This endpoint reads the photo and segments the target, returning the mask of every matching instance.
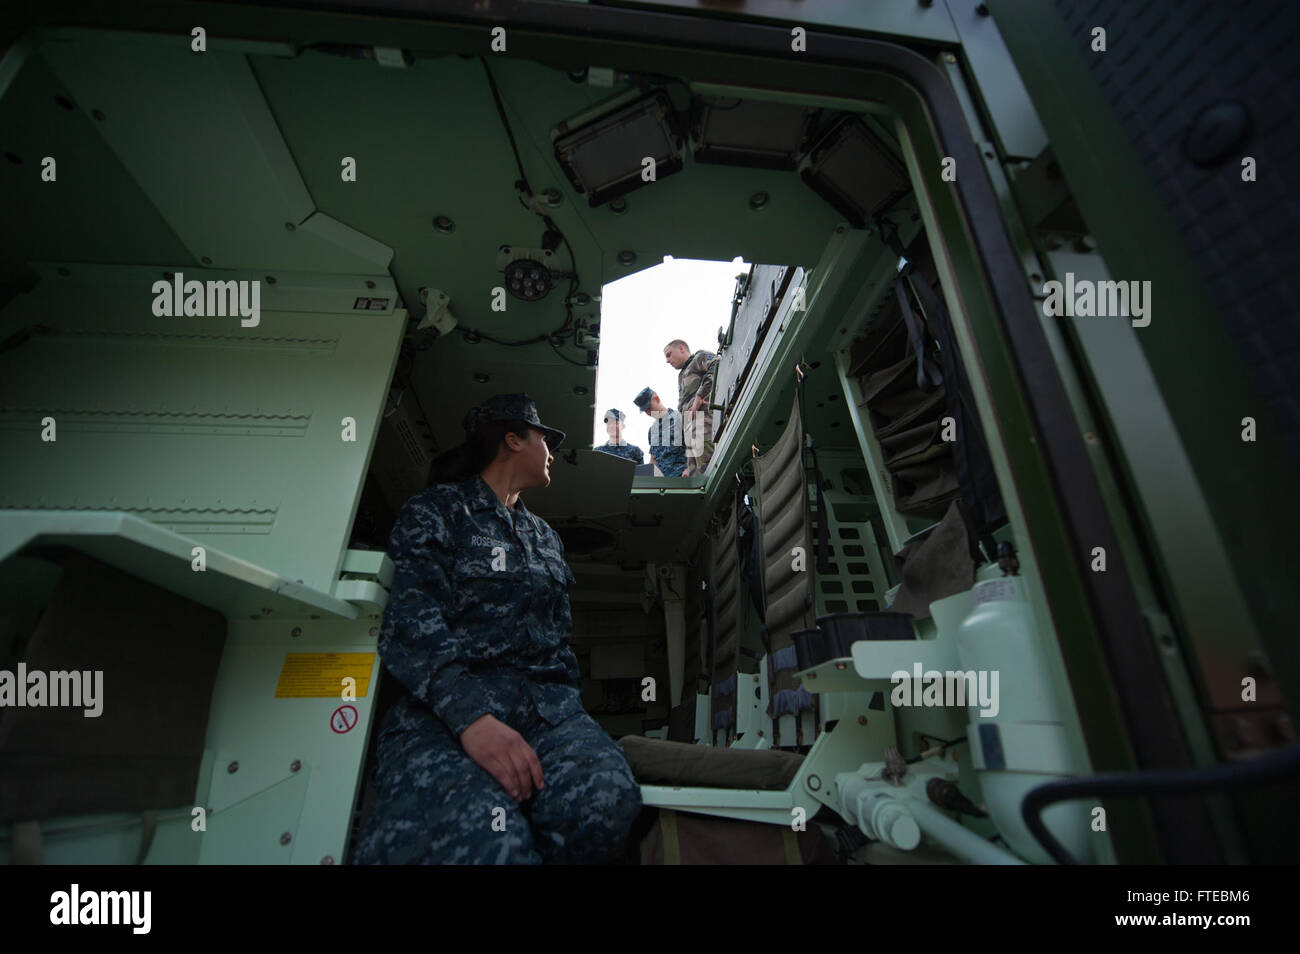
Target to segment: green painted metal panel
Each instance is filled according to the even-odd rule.
[[[34,323],[54,329],[0,355],[6,397],[0,416],[0,446],[8,465],[0,491],[0,507],[129,512],[314,590],[329,593],[337,580],[402,333],[405,312],[342,311],[367,280],[355,275],[347,287],[332,289],[336,312],[280,310],[275,291],[268,293],[259,325],[245,328],[238,317],[155,317],[152,287],[163,269],[72,266],[67,277],[52,274],[29,295],[19,296],[0,316],[0,336]],[[42,441],[44,419],[55,419],[57,441]],[[391,281],[377,276],[378,293],[393,295]],[[345,434],[344,418],[355,420],[355,435]],[[292,309],[295,292],[288,290],[281,299]],[[245,273],[238,280],[263,280],[264,275]],[[313,281],[299,275],[286,288]]]

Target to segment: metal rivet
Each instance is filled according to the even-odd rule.
[[[609,207],[612,213],[616,215],[626,214],[628,207],[626,200],[622,198],[616,198],[609,203]]]
[[[370,627],[367,634],[371,637],[376,637],[378,634],[378,627]]]
[[[273,276],[269,275],[265,277],[265,281],[269,284],[275,284],[277,279]]]
[[[212,261],[210,257],[206,256],[201,257],[201,262],[206,265],[211,265]]]
[[[291,222],[285,222],[284,224],[286,231],[292,232],[296,230],[296,225]]]
[[[810,790],[815,791],[819,791],[821,787],[821,781],[819,776],[815,775],[809,775],[807,779],[807,785]]]
[[[291,764],[290,768],[292,772],[296,772],[300,771],[301,767],[301,760],[294,760]]]
[[[770,198],[769,194],[764,191],[760,191],[753,194],[749,199],[749,207],[753,210],[757,211],[765,207],[769,204]]]
[[[957,62],[955,54],[951,53],[944,53],[944,61],[950,64],[954,64]]]
[[[1235,101],[1215,103],[1203,110],[1190,127],[1184,145],[1185,154],[1193,163],[1204,168],[1215,165],[1234,153],[1250,135],[1252,127],[1251,115],[1244,105]]]
[[[238,771],[239,765],[238,761],[233,761],[228,764],[227,769],[228,773],[232,774]]]
[[[335,865],[335,860],[332,855],[325,855],[321,860],[320,864],[325,865]]]
[[[288,845],[292,839],[292,835],[288,832],[284,832],[280,837],[280,845]]]
[[[291,631],[291,637],[297,638],[302,635],[302,631],[301,627],[294,627]]]
[[[634,264],[636,260],[636,256],[634,252],[630,250],[623,250],[618,253],[617,258],[620,264],[626,266],[630,266]]]
[[[442,234],[452,234],[455,230],[455,223],[450,217],[443,215],[439,215],[432,221],[436,231]]]

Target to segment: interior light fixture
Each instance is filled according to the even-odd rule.
[[[512,295],[524,301],[536,301],[544,297],[553,288],[553,277],[550,270],[545,264],[530,259],[520,258],[507,265],[505,270],[506,286]]]
[[[799,155],[807,148],[811,127],[820,110],[799,105],[753,100],[715,98],[698,101],[693,121],[694,158],[701,162],[787,170],[795,170]]]
[[[804,181],[826,201],[849,220],[855,228],[863,228],[880,212],[910,190],[910,184],[903,166],[893,155],[889,147],[857,117],[846,117],[828,131],[813,148],[802,174]]]
[[[496,267],[504,273],[506,289],[516,298],[526,301],[536,301],[546,296],[555,285],[555,273],[552,268],[554,254],[549,248],[524,248],[501,245],[498,251]]]
[[[664,90],[658,89],[572,130],[561,124],[562,133],[554,141],[556,158],[577,191],[587,196],[590,206],[595,207],[682,169],[685,139],[678,129],[671,101]],[[649,166],[647,159],[653,159],[654,180],[647,180],[642,174]]]

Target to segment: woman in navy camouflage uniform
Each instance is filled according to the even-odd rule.
[[[551,454],[565,434],[542,425],[527,394],[494,396],[465,416],[468,443],[455,453],[461,482],[434,484],[412,497],[400,511],[388,545],[396,570],[378,645],[384,667],[408,690],[388,714],[378,740],[378,798],[357,845],[356,863],[601,863],[618,856],[641,806],[640,793],[620,748],[582,709],[578,663],[568,643],[572,622],[566,588],[574,581],[557,534],[518,500],[521,490],[548,485]]]

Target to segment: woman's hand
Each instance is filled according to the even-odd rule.
[[[517,802],[522,802],[544,786],[543,774],[537,755],[517,731],[488,714],[479,718],[461,733],[460,742],[467,755],[494,778]]]

